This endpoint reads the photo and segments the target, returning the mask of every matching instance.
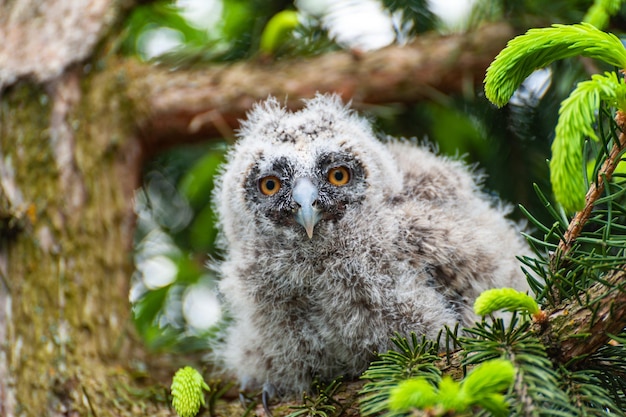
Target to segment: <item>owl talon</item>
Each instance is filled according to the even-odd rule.
[[[248,408],[250,401],[242,391],[240,391],[239,394],[239,400],[244,410]]]
[[[269,383],[264,383],[262,391],[262,402],[263,408],[265,412],[268,417],[274,417],[269,407],[269,401],[275,396],[276,390],[273,384]]]

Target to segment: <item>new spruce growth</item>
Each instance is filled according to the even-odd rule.
[[[195,369],[189,366],[185,366],[177,371],[174,376],[171,387],[172,401],[172,405],[180,417],[194,417],[205,403],[204,394],[203,390],[209,391],[210,389],[199,372]]]
[[[548,28],[531,29],[524,34],[513,39],[488,68],[485,80],[485,92],[488,99],[498,106],[504,106],[519,86],[534,70],[545,67],[557,60],[578,56],[593,58],[620,69],[626,68],[626,49],[615,35],[601,31],[588,22],[574,25],[554,25]],[[595,128],[598,110],[603,102],[620,110],[626,109],[626,83],[614,73],[606,73],[602,75],[594,75],[591,80],[579,84],[567,99],[562,102],[552,148],[552,157],[550,162],[551,180],[556,200],[569,212],[583,210],[587,188],[584,176],[583,149],[583,139],[588,138],[599,141]]]
[[[423,409],[429,411],[429,415],[440,416],[453,412],[460,413],[469,412],[474,407],[480,407],[489,411],[495,416],[507,416],[509,407],[502,392],[507,390],[514,380],[515,374],[515,369],[509,361],[502,359],[495,359],[481,364],[474,369],[461,382],[457,382],[447,375],[440,382],[436,388],[423,377],[404,381],[390,391],[389,405],[392,410],[403,411],[409,411],[413,409]]]

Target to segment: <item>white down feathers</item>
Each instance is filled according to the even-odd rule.
[[[219,288],[233,322],[215,352],[226,371],[237,377],[245,388],[255,389],[267,383],[285,394],[307,391],[314,376],[328,380],[341,375],[357,377],[378,352],[388,350],[394,332],[435,337],[443,325],[470,324],[474,317],[470,309],[477,294],[490,287],[529,289],[515,256],[529,253],[516,225],[505,218],[509,209],[481,191],[476,176],[463,163],[434,155],[431,150],[405,141],[389,140],[385,143],[375,137],[368,121],[343,106],[338,96],[317,95],[295,114],[284,109],[273,97],[255,107],[244,122],[215,187],[214,196],[224,260],[215,266],[221,276]],[[319,188],[319,205],[324,213],[310,238],[292,216],[299,206],[291,201],[291,187],[301,178],[307,178]],[[350,170],[349,183],[335,188],[326,174],[336,163]],[[259,179],[270,174],[280,180],[281,188],[276,195],[266,196],[258,190]]]

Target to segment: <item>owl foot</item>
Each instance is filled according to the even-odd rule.
[[[246,396],[243,391],[240,391],[239,394],[239,399],[240,403],[244,410],[247,410],[251,402],[252,402],[251,399]]]
[[[276,394],[276,389],[274,385],[268,382],[263,384],[262,393],[262,404],[265,412],[268,417],[272,417],[273,416],[270,410],[269,406],[269,402]]]
[[[274,417],[270,410],[269,403],[276,395],[276,389],[274,385],[268,382],[266,382],[263,386],[261,394],[261,399],[263,408],[265,413],[267,417]],[[239,400],[244,410],[248,410],[252,406],[255,401],[253,398],[251,398],[245,394],[243,385],[239,393]]]

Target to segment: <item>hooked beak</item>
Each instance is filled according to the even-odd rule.
[[[309,178],[300,178],[296,180],[292,193],[292,199],[301,206],[295,211],[294,216],[296,221],[305,228],[307,234],[310,239],[312,238],[314,226],[321,220],[322,211],[314,205],[318,197],[318,190]]]

